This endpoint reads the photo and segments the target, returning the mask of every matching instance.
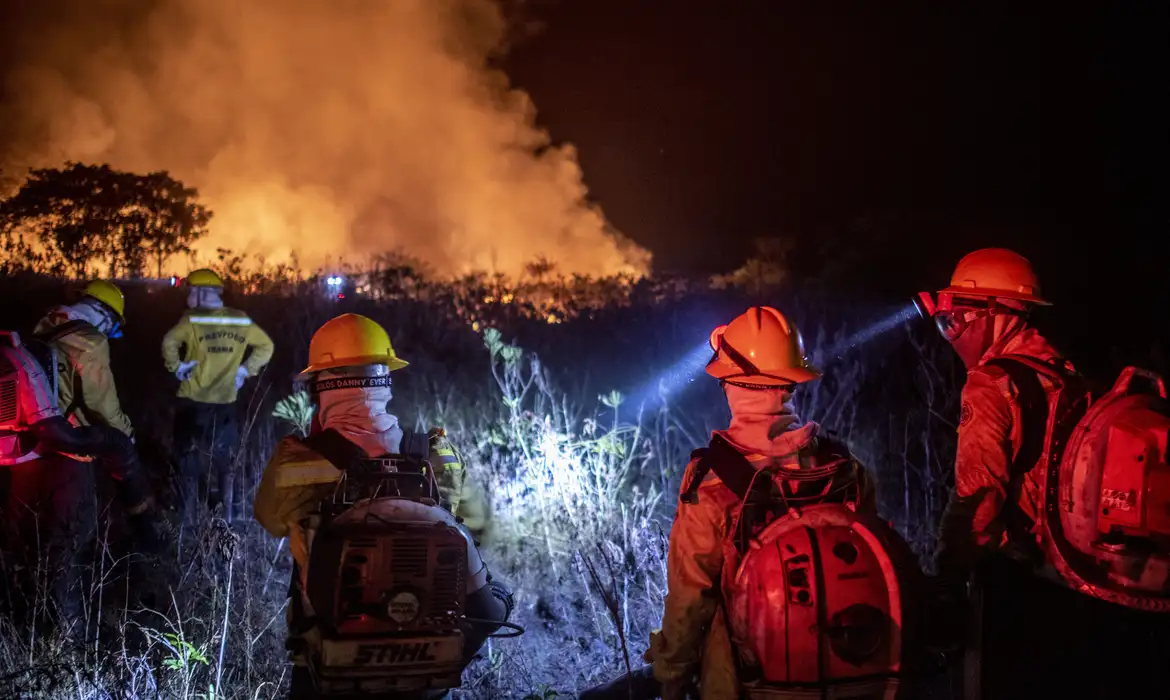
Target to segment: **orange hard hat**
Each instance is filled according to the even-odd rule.
[[[716,328],[711,334],[709,341],[715,353],[706,368],[707,373],[721,380],[736,383],[772,386],[782,386],[805,382],[819,378],[822,373],[810,364],[806,356],[802,339],[797,328],[777,309],[767,306],[754,306],[728,324]]]
[[[336,317],[322,325],[311,339],[309,349],[309,364],[300,375],[304,378],[321,371],[346,367],[356,367],[370,365],[385,365],[392,371],[406,367],[409,363],[396,355],[387,332],[376,322],[362,315],[348,313]]]
[[[950,285],[938,293],[958,296],[1009,299],[1040,305],[1051,305],[1041,297],[1039,281],[1031,264],[1027,259],[1011,250],[1000,248],[988,248],[975,251],[964,256],[957,265],[951,279]]]

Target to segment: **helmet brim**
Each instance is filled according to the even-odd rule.
[[[950,294],[954,296],[981,297],[991,297],[1016,300],[1043,306],[1053,305],[1041,297],[1012,290],[974,287],[951,286],[937,292],[941,294]]]
[[[820,370],[810,365],[789,368],[764,374],[746,374],[740,368],[729,365],[717,358],[713,358],[706,367],[706,373],[722,381],[736,381],[767,386],[782,386],[802,383],[819,379],[822,375]]]
[[[297,379],[309,379],[318,372],[346,367],[369,365],[386,365],[391,372],[408,366],[409,362],[393,356],[385,355],[374,355],[361,357],[345,358],[311,364],[297,375]]]

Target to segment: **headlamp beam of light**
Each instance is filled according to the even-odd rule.
[[[656,400],[662,403],[694,381],[696,377],[710,359],[711,350],[708,340],[704,341],[688,351],[685,355],[641,385],[629,394],[628,403],[640,411],[650,402]]]
[[[344,281],[342,277],[338,276],[329,276],[326,281],[327,285],[334,287],[340,286]]]
[[[832,347],[827,355],[833,358],[840,358],[845,352],[858,346],[863,345],[905,323],[921,313],[918,299],[914,303],[910,304],[854,333],[844,341]]]
[[[928,319],[934,316],[938,308],[930,292],[920,292],[913,300],[914,306],[919,316],[924,319]]]

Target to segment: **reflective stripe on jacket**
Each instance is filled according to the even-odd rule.
[[[249,376],[255,376],[271,359],[274,349],[273,343],[269,336],[243,312],[229,308],[189,310],[165,336],[162,345],[162,354],[167,370],[174,373],[183,361],[198,361],[189,379],[180,383],[177,396],[204,403],[223,404],[233,403],[237,399],[236,376],[239,367],[246,367]],[[249,347],[252,351],[245,362],[244,355]]]

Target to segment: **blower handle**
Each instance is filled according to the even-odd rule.
[[[1124,369],[1113,386],[1111,393],[1122,395],[1130,393],[1132,383],[1137,376],[1146,380],[1156,388],[1159,396],[1163,399],[1167,399],[1167,394],[1164,379],[1158,373],[1148,370],[1133,366],[1129,366]]]

